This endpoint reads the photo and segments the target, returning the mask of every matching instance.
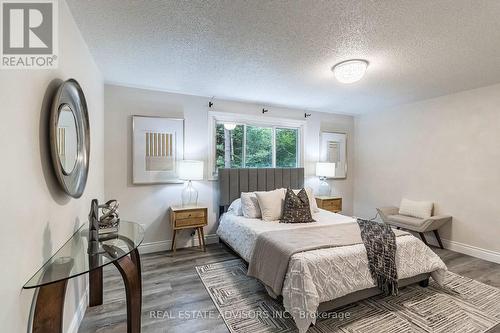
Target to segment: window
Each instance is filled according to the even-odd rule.
[[[276,167],[296,167],[298,164],[298,129],[288,128],[276,128]]]
[[[242,125],[237,125],[234,129],[230,131],[224,128],[224,125],[220,123],[216,127],[216,168],[238,168],[243,167],[243,154],[244,126]]]
[[[271,128],[251,126],[244,126],[246,130],[245,151],[244,167],[256,168],[273,167],[273,129]]]
[[[296,167],[300,165],[299,156],[299,128],[293,128],[265,125],[243,124],[233,125],[234,129],[228,129],[223,125],[228,123],[226,122],[217,121],[215,133],[215,169],[222,168],[245,168],[286,167]]]

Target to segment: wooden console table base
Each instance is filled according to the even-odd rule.
[[[67,280],[62,281],[41,287],[37,292],[36,296],[36,302],[33,320],[33,327],[32,331],[35,333],[62,332],[63,326],[63,318],[64,302],[67,284]]]
[[[141,284],[140,267],[140,262],[135,260],[139,260],[139,254],[133,256],[131,252],[131,257],[125,256],[118,260],[113,262],[113,263],[121,274],[124,281],[126,292],[127,316],[127,333],[140,333],[141,329],[142,288]],[[136,248],[133,252],[137,252]],[[134,257],[137,259],[130,259]]]
[[[85,231],[80,230],[64,246],[65,250],[61,251],[61,249],[22,287],[26,289],[36,288],[32,321],[32,333],[63,333],[63,321],[64,303],[68,279],[88,273],[89,277],[89,307],[103,304],[103,267],[112,263],[120,273],[125,285],[127,310],[127,333],[141,333],[142,293],[141,262],[138,247],[143,239],[143,229],[135,223],[122,222],[121,229],[123,233],[113,238],[108,238],[109,243],[104,239],[101,245],[103,251],[93,255],[87,255],[85,246],[79,248],[79,244],[86,245],[86,239],[81,236]],[[75,248],[82,249],[73,257],[65,257],[67,248],[76,244]],[[127,247],[127,252],[121,249]],[[59,251],[64,254],[58,256]],[[130,238],[126,237],[128,231]]]
[[[63,314],[67,280],[59,281],[39,288],[36,298],[36,303],[33,321],[33,333],[63,333]],[[134,249],[129,256],[125,256],[113,262],[114,266],[118,269],[124,281],[126,293],[127,315],[127,333],[140,333],[141,329],[142,287],[141,278],[140,257],[137,249]],[[101,305],[103,297],[102,282],[102,267],[101,267],[89,273],[89,292],[94,303],[89,306]],[[96,303],[99,299],[101,303]]]
[[[103,304],[103,267],[98,268],[89,272],[89,307],[99,306]]]

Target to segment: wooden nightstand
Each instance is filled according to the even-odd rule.
[[[342,211],[342,198],[338,197],[322,196],[317,196],[315,197],[318,207],[335,213]]]
[[[193,229],[193,228],[197,230],[200,247],[205,252],[205,244],[203,227],[207,225],[207,207],[203,207],[199,206],[193,207],[171,206],[170,209],[170,218],[173,231],[173,235],[172,246],[171,250],[175,253],[176,249],[176,236],[177,230],[186,229]]]

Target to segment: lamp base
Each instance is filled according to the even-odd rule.
[[[327,183],[325,178],[320,178],[320,182],[318,190],[318,195],[321,196],[330,196],[331,194],[331,188],[329,184]]]
[[[198,195],[198,191],[192,186],[192,182],[188,181],[182,192],[181,199],[182,197],[182,206],[195,206],[197,205]]]

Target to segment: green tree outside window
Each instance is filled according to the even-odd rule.
[[[246,167],[251,168],[276,167],[298,167],[298,152],[299,130],[295,128],[265,127],[246,125],[238,125],[232,130],[227,130],[222,123],[217,123],[216,128],[216,168],[239,168]],[[276,157],[276,162],[273,166],[273,153]],[[273,145],[273,138],[275,141]]]

